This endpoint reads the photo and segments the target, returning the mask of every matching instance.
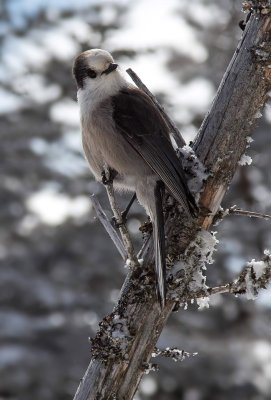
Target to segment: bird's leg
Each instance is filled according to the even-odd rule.
[[[134,248],[126,225],[122,221],[122,216],[119,208],[116,201],[113,185],[113,180],[107,179],[110,175],[110,170],[107,166],[105,169],[105,177],[107,178],[105,186],[107,193],[109,201],[115,220],[119,225],[119,230],[126,250],[129,263],[132,267],[139,266],[138,260],[135,254]]]
[[[121,213],[122,217],[122,219],[124,222],[125,224],[127,221],[127,216],[133,204],[136,199],[136,193],[134,193],[127,206],[125,210]]]
[[[127,206],[124,211],[121,212],[121,221],[119,222],[116,221],[115,217],[112,218],[112,221],[115,227],[119,228],[120,225],[125,224],[126,224],[127,220],[127,216],[130,210],[130,209],[134,202],[136,198],[136,193],[134,193]]]

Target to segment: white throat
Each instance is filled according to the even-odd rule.
[[[111,75],[100,79],[96,81],[88,79],[84,82],[84,86],[83,89],[79,89],[77,93],[78,102],[80,107],[81,116],[94,110],[98,104],[107,98],[115,95],[123,88],[130,86],[129,82],[127,82],[122,74],[118,71],[114,71]]]

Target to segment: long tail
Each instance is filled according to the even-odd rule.
[[[166,273],[165,250],[165,242],[164,225],[163,208],[162,199],[163,201],[164,186],[162,182],[157,182],[154,190],[155,204],[155,209],[152,216],[154,242],[155,262],[156,289],[158,298],[161,308],[165,307],[166,297]]]

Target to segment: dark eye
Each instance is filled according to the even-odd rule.
[[[92,78],[92,79],[96,78],[97,74],[94,70],[90,69],[88,69],[87,72],[88,77]]]

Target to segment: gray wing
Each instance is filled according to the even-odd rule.
[[[192,195],[188,188],[184,172],[182,166],[170,141],[168,129],[162,117],[153,104],[149,97],[141,91],[137,89],[123,89],[120,93],[112,98],[113,112],[113,116],[117,129],[127,141],[137,152],[160,178],[174,198],[182,205],[188,214],[197,215],[198,208]]]

